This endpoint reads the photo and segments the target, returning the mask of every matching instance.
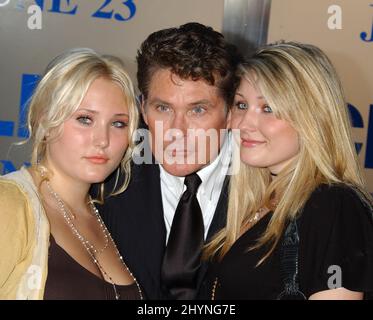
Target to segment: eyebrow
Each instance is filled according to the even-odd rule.
[[[93,114],[97,114],[99,113],[98,111],[85,108],[82,108],[77,110],[78,111],[82,111],[82,110]],[[126,113],[118,113],[113,116],[128,116],[126,117],[130,116]]]
[[[256,98],[261,100],[265,100],[265,97],[263,96],[257,96]],[[238,95],[242,97],[243,99],[244,97],[244,95],[238,92],[236,92],[236,95]]]
[[[163,104],[169,106],[173,104],[163,100],[158,98],[154,98],[148,102],[150,105],[159,104]],[[189,103],[188,105],[194,106],[196,105],[203,104],[208,105],[212,105],[211,101],[210,101],[206,99],[202,99]]]
[[[148,104],[152,104],[150,105],[157,104],[162,104],[169,105],[169,103],[168,102],[158,98],[154,98],[154,99],[148,101]]]
[[[203,99],[202,100],[198,100],[196,101],[191,103],[190,105],[197,105],[201,104],[208,105],[212,105],[212,104],[209,100]]]

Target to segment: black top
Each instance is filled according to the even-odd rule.
[[[86,269],[77,262],[59,246],[51,235],[50,242],[48,264],[48,275],[45,288],[44,297],[45,300],[115,300],[115,292],[112,284],[100,278]],[[119,294],[119,300],[136,300],[140,299],[140,295],[136,283],[128,285],[116,285],[116,289]]]
[[[373,292],[373,219],[372,214],[354,190],[342,185],[334,186],[321,185],[311,196],[297,222],[300,241],[299,246],[299,285],[306,298],[317,292],[330,289],[328,285],[338,285],[338,275],[341,274],[341,286],[349,290],[369,293]],[[216,281],[215,299],[276,299],[284,289],[280,271],[281,266],[280,255],[281,240],[273,253],[264,263],[257,267],[254,266],[267,251],[263,248],[247,251],[265,230],[273,214],[269,213],[237,240],[220,263],[213,262],[208,272],[208,278],[202,298],[210,299],[214,282]]]

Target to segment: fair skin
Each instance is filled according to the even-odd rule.
[[[106,245],[104,234],[88,202],[88,192],[91,184],[103,181],[119,164],[128,145],[127,126],[129,119],[124,93],[118,84],[105,78],[97,78],[90,86],[81,104],[71,117],[62,124],[63,128],[62,134],[58,135],[56,130],[52,131],[48,137],[46,154],[41,164],[51,172],[50,179],[50,185],[63,201],[68,208],[76,217],[73,222],[77,229],[98,251]],[[109,278],[102,274],[78,238],[73,234],[71,229],[66,222],[56,200],[51,194],[45,183],[40,184],[41,178],[37,168],[33,168],[29,170],[42,193],[43,203],[51,228],[51,233],[57,244],[61,247],[76,261],[90,272],[110,282]],[[133,279],[119,260],[113,244],[109,241],[108,247],[101,253],[95,256],[105,271],[112,279],[114,283],[122,285],[133,283]]]
[[[236,93],[234,106],[232,112],[231,124],[233,129],[240,129],[240,136],[236,137],[240,145],[240,157],[242,162],[254,167],[268,168],[272,173],[277,174],[291,162],[295,159],[299,151],[299,142],[297,132],[287,121],[278,119],[274,115],[271,108],[267,103],[263,96],[254,86],[244,79],[243,79]],[[310,300],[359,300],[363,298],[363,293],[351,291],[344,288],[335,289],[318,292],[309,297]]]
[[[256,90],[249,82],[243,79],[236,93],[234,106],[232,112],[232,129],[239,129],[240,133],[240,137],[236,137],[240,145],[240,157],[243,162],[251,166],[257,167],[268,168],[272,173],[277,174],[290,162],[296,157],[299,151],[299,144],[297,132],[287,121],[277,119],[272,112],[272,110],[261,93]]]
[[[152,77],[149,87],[148,98],[143,104],[142,108],[144,120],[149,127],[152,138],[151,146],[153,154],[167,172],[175,176],[183,177],[199,170],[215,159],[219,152],[223,139],[220,134],[220,130],[229,128],[229,114],[226,110],[225,102],[216,87],[209,85],[205,80],[183,80],[166,69],[159,69]],[[206,140],[199,139],[205,134]],[[160,131],[156,126],[160,126]]]

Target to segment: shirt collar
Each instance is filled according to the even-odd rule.
[[[213,192],[215,187],[221,185],[217,182],[222,179],[224,179],[227,173],[231,158],[231,134],[227,133],[220,151],[217,157],[208,165],[201,169],[198,173],[202,181],[200,188],[201,193],[211,200]]]
[[[159,165],[160,169],[160,177],[162,181],[169,189],[175,193],[175,195],[179,195],[183,192],[184,184],[184,177],[180,177],[169,174],[163,167],[160,163]]]

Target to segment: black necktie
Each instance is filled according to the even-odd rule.
[[[201,253],[204,240],[204,227],[201,209],[196,196],[198,188],[202,181],[196,173],[186,176],[184,182],[187,188],[185,192],[183,193],[176,209],[170,232],[162,268],[162,281],[171,299],[195,299],[198,271],[200,265]]]

